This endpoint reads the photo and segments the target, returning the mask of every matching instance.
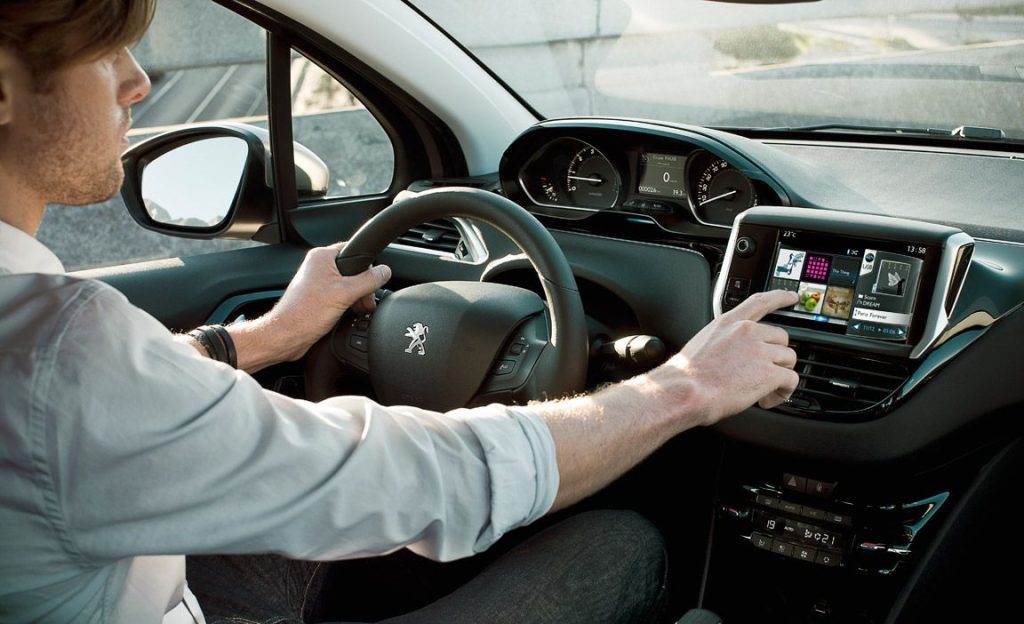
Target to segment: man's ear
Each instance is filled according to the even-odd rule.
[[[0,46],[0,127],[9,123],[13,116],[13,103],[12,99],[14,88],[14,80],[17,60],[9,50]]]

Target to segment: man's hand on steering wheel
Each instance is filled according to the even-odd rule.
[[[371,313],[375,308],[374,293],[391,279],[391,269],[385,265],[378,265],[354,276],[341,276],[334,260],[346,243],[337,243],[310,250],[282,297],[272,310],[255,322],[263,326],[264,338],[273,342],[281,361],[295,361],[304,356],[311,346],[334,327],[346,310],[350,308],[362,313]]]

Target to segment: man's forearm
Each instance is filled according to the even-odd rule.
[[[251,373],[281,362],[297,359],[303,353],[296,353],[279,339],[282,334],[273,327],[273,319],[263,317],[258,319],[235,323],[225,328],[232,338],[237,356],[237,368]],[[194,347],[201,355],[210,356],[207,350],[193,337],[183,334],[178,338]]]
[[[800,381],[793,369],[797,355],[789,346],[786,331],[756,322],[772,310],[797,304],[796,292],[776,291],[754,295],[701,330],[680,352],[652,371],[588,396],[532,406],[548,426],[555,443],[560,480],[559,491],[552,509],[561,509],[599,490],[642,460],[674,436],[695,426],[711,424],[757,403],[767,409],[786,401]]]
[[[593,394],[555,402],[537,404],[533,407],[548,426],[555,443],[560,480],[559,491],[551,511],[564,508],[596,492],[640,462],[677,434],[705,422],[696,388],[684,375],[666,375],[663,370],[658,370],[606,388]]]

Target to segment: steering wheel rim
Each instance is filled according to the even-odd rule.
[[[531,386],[541,395],[528,398],[555,398],[581,391],[585,384],[589,347],[582,304],[574,276],[567,260],[552,236],[536,218],[517,204],[499,195],[478,189],[457,187],[429,190],[391,205],[364,223],[348,242],[335,260],[339,271],[345,277],[366,271],[377,256],[394,240],[414,226],[442,217],[463,217],[487,223],[505,234],[521,249],[537,273],[545,295],[549,324],[547,340],[530,372]],[[315,400],[331,394],[323,388],[325,375],[315,375],[316,381],[307,381],[307,393]],[[325,349],[318,346],[313,358],[318,366],[325,366]]]

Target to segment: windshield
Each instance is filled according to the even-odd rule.
[[[717,127],[785,127],[832,124],[950,130],[962,126],[997,128],[1010,138],[1024,139],[1024,0],[836,0],[776,5],[731,4],[698,0],[507,0],[500,2],[468,2],[464,0],[413,0],[413,4],[445,29],[545,117],[591,115],[639,117]]]

